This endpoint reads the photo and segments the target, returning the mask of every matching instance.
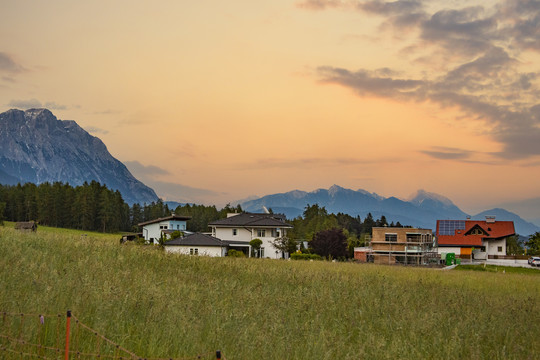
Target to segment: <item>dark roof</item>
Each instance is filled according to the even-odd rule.
[[[195,246],[217,246],[222,247],[227,245],[219,239],[215,237],[209,235],[198,233],[193,234],[189,235],[182,238],[178,238],[164,243],[164,246],[178,245]]]
[[[179,221],[186,220],[190,220],[191,218],[191,216],[176,215],[174,214],[172,215],[167,217],[159,218],[141,223],[138,224],[138,226],[142,226],[168,220],[181,220]]]
[[[237,226],[264,227],[270,227],[291,228],[292,226],[284,222],[284,216],[277,214],[268,214],[246,213],[242,213],[237,215],[231,216],[227,218],[214,221],[208,224],[211,226],[216,226],[233,227]]]

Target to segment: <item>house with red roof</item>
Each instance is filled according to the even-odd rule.
[[[495,216],[486,216],[486,220],[438,220],[437,223],[436,235],[438,243],[438,250],[439,254],[452,252],[458,255],[471,255],[474,248],[474,258],[487,258],[487,256],[502,255],[506,255],[506,241],[508,237],[516,235],[513,221],[496,221]]]

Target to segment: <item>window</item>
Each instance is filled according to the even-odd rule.
[[[397,242],[397,234],[385,234],[385,241],[388,242]]]
[[[413,242],[417,243],[422,241],[422,235],[420,234],[407,234],[407,242]],[[397,238],[397,235],[396,236]],[[397,239],[396,240],[397,242]]]
[[[257,237],[265,237],[266,235],[265,236],[266,232],[265,229],[258,229],[257,232]]]
[[[177,225],[177,230],[179,230],[180,229],[180,225]]]
[[[471,233],[471,235],[483,235],[482,229],[481,231],[479,228],[475,228]]]
[[[160,225],[160,229],[163,230],[169,229],[168,228],[168,226],[166,225]]]
[[[232,235],[235,236],[237,235],[237,229],[232,229]]]
[[[503,247],[502,246],[498,246],[498,252],[503,252]]]
[[[271,236],[274,237],[280,237],[280,229],[272,229],[271,232],[272,232]]]
[[[198,248],[190,248],[190,255],[198,255]]]

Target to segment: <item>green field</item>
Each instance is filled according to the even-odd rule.
[[[260,259],[192,257],[166,254],[155,247],[118,244],[119,236],[42,228],[36,233],[19,233],[8,227],[0,227],[0,310],[12,313],[49,314],[64,313],[68,308],[85,324],[141,357],[164,358],[189,358],[221,349],[226,359],[540,359],[540,276],[533,274],[456,271],[345,263],[264,260]],[[97,346],[81,335],[77,347],[89,351]],[[4,326],[1,331],[18,331],[25,328],[12,323]],[[0,353],[1,358],[19,358],[16,354]],[[44,338],[53,334],[53,328],[47,333],[37,333]]]

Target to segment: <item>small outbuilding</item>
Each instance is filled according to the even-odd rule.
[[[34,221],[30,221],[26,222],[16,222],[15,225],[15,229],[21,231],[30,231],[35,232],[37,229],[37,223]]]
[[[224,242],[217,238],[209,235],[198,233],[194,233],[187,236],[168,241],[163,244],[166,251],[170,253],[176,253],[188,255],[197,255],[215,257],[224,257],[226,254],[227,246]]]

